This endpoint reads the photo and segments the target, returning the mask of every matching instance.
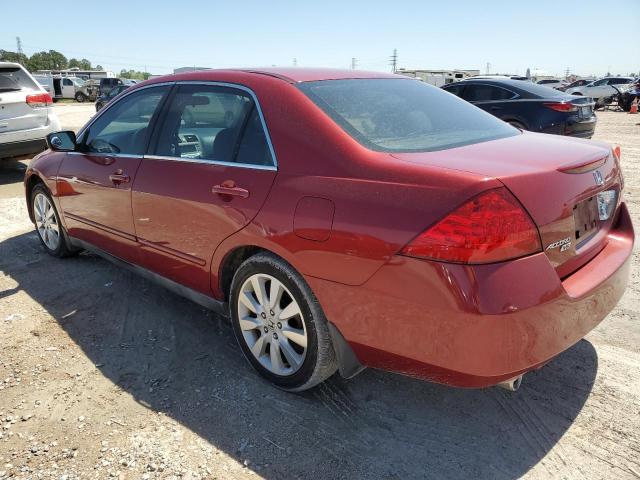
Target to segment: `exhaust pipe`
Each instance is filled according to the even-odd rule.
[[[513,392],[517,391],[522,383],[523,375],[519,375],[519,376],[513,378],[509,380],[497,384],[497,386],[506,390]]]

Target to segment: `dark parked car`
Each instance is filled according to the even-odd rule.
[[[592,138],[596,123],[596,117],[593,111],[594,101],[587,97],[577,97],[536,84],[505,79],[479,80],[470,79],[442,86],[443,89],[460,97],[518,128],[535,132]]]
[[[118,86],[124,85],[128,87],[133,85],[137,82],[129,79],[119,78],[102,78],[100,81],[99,91],[100,89],[100,95],[105,95],[109,93],[112,89]]]
[[[96,112],[100,111],[103,107],[120,93],[127,89],[131,85],[127,85],[121,84],[123,85],[118,85],[112,88],[108,93],[100,95],[96,100],[95,106],[96,108]]]

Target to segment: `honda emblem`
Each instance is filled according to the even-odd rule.
[[[604,184],[604,180],[602,175],[601,172],[596,170],[596,171],[593,172],[593,175],[596,185],[600,186]]]

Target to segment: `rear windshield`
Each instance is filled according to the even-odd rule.
[[[446,149],[518,135],[519,131],[489,114],[447,92],[419,81],[408,79],[351,79],[305,82],[298,87],[352,137],[369,149],[386,152],[426,152]]]
[[[0,92],[17,91],[24,89],[36,90],[39,88],[24,71],[17,67],[2,67],[0,70]]]

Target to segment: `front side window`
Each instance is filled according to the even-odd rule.
[[[192,159],[265,165],[273,164],[265,134],[256,105],[251,96],[243,90],[215,85],[181,85],[173,96],[165,119],[159,134],[155,155]]]
[[[71,80],[66,78],[64,79],[63,80],[63,85],[66,86],[72,86],[73,84]]]
[[[423,152],[440,150],[518,135],[518,130],[472,105],[440,89],[412,79],[349,79],[306,82],[300,84],[299,88],[353,138],[369,149],[387,152]]]
[[[602,79],[593,83],[593,86],[599,86],[606,85],[608,81],[608,79]]]
[[[149,125],[154,114],[158,108],[163,98],[169,91],[168,85],[141,89],[126,96],[108,108],[94,123],[90,125],[82,143],[86,152],[114,154],[144,155],[149,133]]]

